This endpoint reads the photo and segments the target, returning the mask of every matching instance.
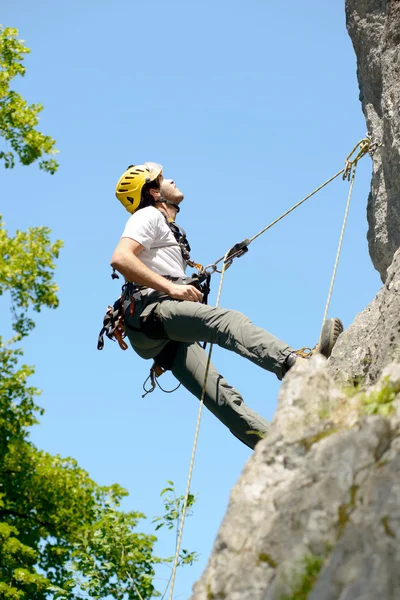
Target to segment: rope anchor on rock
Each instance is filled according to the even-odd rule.
[[[373,142],[370,134],[367,131],[366,137],[358,142],[346,158],[345,161],[345,167],[342,178],[349,181],[355,171],[358,161],[364,156],[368,153],[372,157],[376,150],[383,145],[381,142]],[[358,152],[354,158],[351,158],[358,149]]]

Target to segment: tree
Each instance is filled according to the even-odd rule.
[[[37,311],[46,306],[52,308],[57,306],[56,286],[53,281],[54,260],[58,255],[61,242],[51,243],[49,230],[43,227],[33,228],[10,237],[0,219],[0,294],[10,293],[12,304],[12,324],[15,334],[11,341],[0,340],[0,597],[10,599],[44,600],[52,589],[56,597],[75,598],[80,596],[79,589],[90,588],[92,598],[103,597],[112,592],[116,599],[122,598],[126,590],[129,598],[138,598],[137,589],[143,598],[150,598],[154,591],[152,580],[155,560],[151,554],[156,537],[136,533],[136,527],[143,515],[133,512],[124,513],[116,510],[126,492],[117,485],[99,487],[73,459],[50,455],[37,449],[29,440],[27,429],[37,422],[37,414],[41,412],[36,402],[39,391],[27,383],[34,368],[19,364],[23,351],[15,346],[29,333],[34,324],[28,314],[29,306]],[[134,553],[112,562],[106,545],[113,539],[124,540],[123,549],[134,548]],[[98,534],[107,531],[107,536]]]
[[[118,485],[98,486],[72,458],[53,456],[35,447],[29,440],[28,428],[35,424],[42,411],[35,403],[40,392],[28,382],[34,368],[20,363],[24,351],[16,345],[35,327],[28,310],[40,311],[43,307],[56,308],[58,302],[53,274],[61,242],[52,243],[48,228],[38,227],[9,236],[0,217],[0,295],[10,294],[12,306],[11,317],[14,337],[7,341],[0,337],[0,597],[6,600],[46,600],[50,597],[71,600],[85,597],[145,600],[158,595],[153,584],[155,564],[171,564],[172,558],[161,559],[152,553],[156,537],[138,532],[136,527],[145,516],[137,512],[124,512],[119,509],[120,501],[128,493]],[[165,515],[157,520],[158,528],[165,523],[170,529],[179,525],[183,498],[176,496],[171,482],[162,493],[165,501]],[[191,564],[196,556],[182,549],[180,564]],[[174,497],[165,496],[170,491]]]
[[[51,242],[49,228],[35,227],[9,235],[0,216],[0,295],[10,297],[12,338],[7,340],[0,336],[0,598],[5,600],[98,599],[110,596],[116,600],[147,600],[158,595],[153,585],[155,564],[171,564],[172,558],[161,559],[153,554],[155,536],[138,532],[138,525],[146,516],[136,511],[125,512],[120,509],[120,502],[128,493],[118,485],[98,486],[74,459],[54,456],[37,448],[29,439],[29,428],[36,424],[43,411],[36,403],[41,391],[29,384],[29,378],[35,370],[22,362],[23,350],[19,345],[35,326],[31,312],[58,306],[57,287],[54,281],[55,262],[62,246],[61,241]],[[7,168],[12,168],[16,154],[23,164],[30,164],[44,155],[54,153],[54,140],[35,131],[40,105],[29,106],[18,94],[9,90],[9,83],[16,74],[24,75],[23,56],[28,50],[17,38],[17,30],[0,27],[0,136],[10,143],[12,151],[0,154]],[[170,527],[172,523],[178,524],[183,499],[166,500],[164,522]],[[43,160],[38,165],[53,174],[57,167],[55,160]],[[191,564],[196,556],[183,549],[180,564]]]
[[[39,159],[39,167],[52,174],[57,170],[58,165],[54,158],[45,158],[56,155],[55,140],[39,132],[36,128],[39,122],[39,113],[44,109],[41,104],[29,104],[16,92],[10,89],[11,82],[17,75],[24,76],[25,70],[23,63],[24,55],[30,52],[22,40],[18,40],[18,30],[13,28],[5,28],[0,24],[0,135],[6,142],[10,149],[0,151],[0,160],[3,160],[6,168],[14,168],[16,156],[23,165],[30,165]]]

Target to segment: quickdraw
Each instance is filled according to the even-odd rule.
[[[108,306],[103,320],[103,326],[98,337],[97,349],[101,351],[104,347],[104,334],[112,341],[117,341],[122,350],[128,350],[128,344],[124,341],[126,333],[124,320],[127,300],[129,301],[131,315],[133,315],[135,303],[135,300],[139,300],[140,294],[132,283],[127,283],[122,286],[121,296],[112,304]],[[113,273],[111,278],[120,278]]]
[[[126,333],[124,323],[124,314],[122,297],[119,297],[112,307],[110,304],[107,308],[103,321],[103,326],[98,337],[97,349],[101,351],[104,347],[104,334],[112,341],[117,341],[121,349],[124,350],[128,349],[128,345],[124,340]]]

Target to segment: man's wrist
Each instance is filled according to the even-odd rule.
[[[161,278],[161,280],[157,286],[157,290],[166,294],[169,295],[171,288],[172,282],[167,279],[160,276]]]

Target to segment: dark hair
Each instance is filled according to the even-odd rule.
[[[153,189],[160,190],[160,182],[158,176],[157,179],[144,184],[141,195],[141,200],[140,204],[139,209],[144,208],[150,206],[155,206],[154,196],[149,191]]]

